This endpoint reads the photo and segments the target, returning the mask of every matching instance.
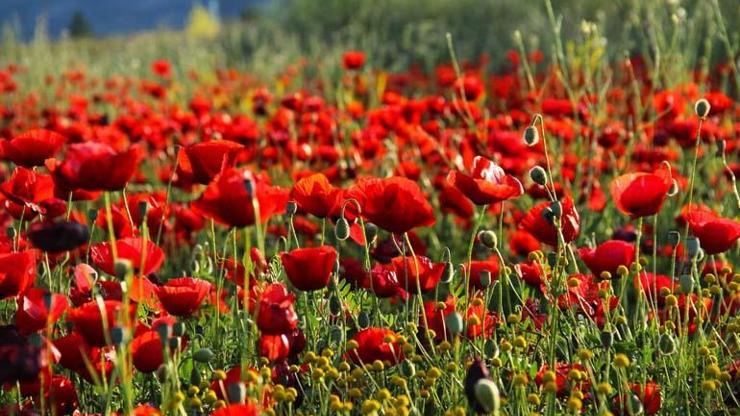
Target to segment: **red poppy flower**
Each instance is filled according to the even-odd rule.
[[[231,404],[222,408],[218,409],[211,413],[211,416],[257,416],[260,414],[259,410],[257,406],[251,403],[247,404]]]
[[[740,222],[730,219],[718,217],[712,213],[691,210],[686,216],[691,231],[700,241],[700,245],[706,254],[715,254],[725,252],[734,246],[740,236]]]
[[[631,384],[630,389],[640,400],[642,402],[644,414],[648,416],[657,414],[661,408],[661,392],[660,385],[653,381],[648,381],[644,386],[636,383]],[[617,397],[615,400],[619,414],[628,414],[626,407],[627,407],[625,398]]]
[[[342,194],[342,190],[331,185],[327,177],[323,173],[318,173],[303,178],[296,182],[293,188],[292,195],[299,207],[304,211],[320,218],[324,218],[334,211],[340,209],[336,205],[340,203],[340,197]]]
[[[343,54],[342,59],[343,68],[353,70],[360,69],[365,63],[365,54],[360,51],[348,51]]]
[[[447,181],[458,189],[468,198],[477,205],[487,205],[496,203],[520,196],[525,192],[519,180],[512,176],[504,173],[503,169],[490,160],[480,156],[474,158],[470,176],[457,171],[451,171],[448,176]]]
[[[427,292],[432,290],[436,287],[442,276],[446,267],[444,263],[433,263],[428,257],[422,256],[410,256],[404,257],[400,256],[392,259],[391,261],[401,282],[404,289],[409,292],[415,293],[417,290],[417,281],[422,292]]]
[[[542,265],[538,262],[533,261],[529,262],[522,262],[515,265],[515,269],[518,275],[528,284],[532,286],[539,287],[545,283],[546,275]]]
[[[287,275],[292,284],[299,290],[308,291],[319,290],[327,286],[335,267],[337,256],[337,252],[333,247],[324,245],[319,247],[303,248],[294,249],[289,252],[281,253],[281,259]]]
[[[471,302],[471,303],[466,312],[466,321],[468,322],[466,334],[469,339],[483,338],[487,339],[491,338],[495,329],[499,317],[494,313],[488,310],[483,299],[478,297],[472,300],[479,299],[481,302]],[[470,323],[473,317],[477,318],[477,323]]]
[[[255,223],[255,215],[252,200],[252,195],[249,194],[245,185],[245,180],[250,180],[254,183],[253,187],[259,207],[260,221],[265,222],[274,215],[283,213],[289,196],[289,191],[279,187],[271,186],[261,179],[254,177],[250,172],[229,168],[219,173],[208,186],[199,199],[192,203],[193,210],[202,215],[229,226],[236,227],[246,227]]]
[[[232,167],[239,153],[244,150],[244,146],[238,143],[227,140],[213,140],[211,141],[197,143],[186,147],[178,152],[178,161],[177,172],[181,179],[193,181],[202,184],[207,184],[212,181],[214,177],[226,167]]]
[[[433,225],[436,220],[431,206],[417,184],[409,179],[401,177],[393,177],[385,179],[369,178],[361,179],[347,193],[347,198],[354,198],[360,203],[362,216],[382,229],[394,233],[402,234],[416,227]]]
[[[144,238],[124,238],[116,241],[116,248],[118,260],[129,260],[135,273],[143,275],[148,275],[157,271],[161,267],[165,259],[164,251],[148,239],[144,248]],[[103,242],[93,245],[90,252],[93,263],[104,272],[111,275],[115,275],[115,271],[113,255],[109,242]]]
[[[438,301],[424,301],[424,312],[426,316],[426,322],[423,318],[418,321],[423,325],[428,325],[428,329],[434,331],[434,338],[435,342],[441,342],[448,338],[447,335],[445,319],[451,313],[455,312],[456,304],[456,298],[450,294],[443,304],[446,306],[442,309],[438,308]]]
[[[481,282],[481,277],[484,272],[490,272],[491,282],[495,281],[498,277],[499,273],[499,261],[497,256],[492,256],[485,260],[474,260],[469,263],[470,271],[470,283],[472,287],[478,290],[483,290],[484,288]],[[467,265],[464,265],[464,273],[467,273]]]
[[[376,264],[369,273],[364,276],[365,278],[359,282],[360,287],[370,290],[380,298],[390,298],[399,296],[405,300],[408,296],[408,292],[405,291],[401,285],[398,275],[394,266],[389,264]]]
[[[441,187],[438,197],[442,212],[448,213],[452,213],[463,219],[468,219],[472,217],[474,213],[474,206],[468,198],[457,188],[445,182]]]
[[[0,141],[0,157],[11,161],[17,165],[29,168],[36,166],[43,166],[46,159],[53,157],[64,143],[65,139],[62,135],[48,130],[40,129],[33,129],[12,138],[12,140],[6,140]]]
[[[50,293],[46,290],[41,288],[30,288],[16,299],[17,305],[15,321],[20,333],[26,335],[45,328],[49,325],[54,324],[66,310],[68,306],[67,298],[63,295]]]
[[[16,296],[25,291],[35,283],[36,273],[36,257],[34,251],[23,251],[14,253],[0,254],[0,299],[4,299]]]
[[[104,301],[102,311],[97,302],[93,301],[87,303],[70,311],[67,318],[74,326],[75,330],[82,336],[89,345],[100,347],[107,345],[105,327],[109,331],[117,325],[119,321],[119,316],[124,306],[122,302],[111,300]],[[129,310],[131,321],[135,320],[136,309],[135,305],[129,305]]]
[[[128,150],[120,152],[115,150],[108,144],[96,142],[85,142],[70,145],[66,153],[64,161],[52,168],[53,174],[56,181],[62,188],[70,190],[79,189],[91,191],[113,191],[123,189],[134,174],[144,154],[143,149],[137,145],[130,146]]]
[[[383,362],[389,362],[394,365],[400,362],[404,359],[404,355],[399,344],[396,340],[397,334],[392,330],[385,328],[370,327],[359,332],[352,338],[359,345],[356,349],[348,351],[348,355],[352,361],[358,364],[372,364],[375,360],[379,360]],[[387,338],[392,338],[391,342],[386,341]]]
[[[4,204],[9,214],[17,219],[23,218],[27,220],[33,219],[37,213],[46,213],[42,202],[54,200],[54,191],[55,193],[53,178],[49,175],[38,173],[32,170],[21,167],[17,167],[13,172],[12,176],[0,186],[0,191],[7,199]]]
[[[526,257],[532,252],[540,249],[540,242],[531,234],[523,230],[519,229],[508,235],[509,247],[512,252],[522,257]]]
[[[553,246],[558,246],[558,231],[554,224],[544,217],[545,210],[549,209],[551,202],[545,201],[536,205],[530,209],[520,223],[520,227],[531,234],[538,240],[543,243]],[[563,237],[566,243],[573,241],[578,236],[580,229],[580,217],[574,206],[573,201],[568,195],[561,202],[561,221]]]
[[[163,350],[163,345],[160,337],[157,331],[153,330],[148,330],[135,336],[131,343],[132,359],[136,369],[144,373],[150,373],[156,371],[164,361]]]
[[[611,195],[619,211],[633,218],[637,218],[656,214],[660,209],[665,200],[672,185],[672,177],[669,169],[661,168],[652,173],[641,172],[626,174],[614,179],[610,186]]]
[[[634,277],[633,284],[636,289],[646,294],[647,298],[656,301],[658,306],[663,306],[665,301],[665,296],[661,294],[663,289],[668,288],[672,294],[679,282],[674,281],[671,277],[661,274],[655,274],[648,272],[642,272]]]
[[[289,294],[286,287],[279,283],[274,283],[267,286],[260,297],[257,321],[258,328],[265,334],[284,334],[292,331],[297,328],[298,317],[294,309],[294,302],[295,298],[293,294]]]
[[[189,277],[170,279],[165,285],[156,287],[155,292],[165,310],[170,314],[175,316],[188,317],[198,310],[202,302],[211,289],[211,284],[205,280]]]
[[[621,265],[629,267],[635,260],[635,245],[621,240],[609,240],[594,248],[582,248],[578,249],[579,255],[591,272],[598,276],[604,272],[608,272],[615,277],[617,276],[617,268]]]

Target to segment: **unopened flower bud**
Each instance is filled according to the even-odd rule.
[[[539,141],[539,135],[537,130],[534,126],[530,126],[525,129],[523,136],[523,140],[527,146],[532,146],[536,145]]]
[[[481,243],[488,248],[492,249],[496,247],[498,242],[496,234],[490,230],[483,230],[478,233],[478,237]]]
[[[341,241],[345,241],[349,237],[350,233],[350,227],[348,221],[344,217],[340,217],[337,221],[335,225],[335,235],[337,239]]]
[[[702,118],[702,119],[707,117],[708,116],[711,109],[711,105],[710,104],[706,99],[703,98],[698,100],[695,104],[695,112],[698,117]]]
[[[547,183],[547,174],[544,168],[538,165],[531,168],[529,172],[529,175],[533,182],[543,186]]]
[[[295,215],[297,211],[297,203],[291,200],[286,203],[286,214],[291,217]]]
[[[457,312],[453,312],[445,316],[445,324],[448,332],[453,336],[458,334],[462,332],[463,328],[463,320],[461,315]]]
[[[114,272],[117,278],[123,280],[132,272],[133,268],[131,261],[126,259],[117,259],[114,264]]]
[[[672,230],[668,232],[668,243],[671,245],[675,247],[679,244],[680,240],[680,234],[678,231]]]
[[[497,414],[500,408],[500,397],[499,390],[496,385],[492,380],[484,378],[479,380],[476,384],[474,390],[477,403],[484,409],[486,413],[490,413]]]

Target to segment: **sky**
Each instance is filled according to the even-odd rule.
[[[0,0],[0,24],[11,24],[19,28],[23,38],[28,39],[32,37],[38,20],[42,17],[46,19],[48,32],[53,37],[58,37],[68,25],[75,11],[83,11],[91,24],[93,33],[98,36],[130,33],[155,29],[164,27],[175,29],[183,27],[190,9],[197,2],[203,5],[217,8],[221,16],[226,19],[238,17],[246,8],[267,2],[266,0]]]

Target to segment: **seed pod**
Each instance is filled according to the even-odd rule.
[[[500,397],[499,390],[494,382],[489,379],[481,379],[476,384],[474,388],[474,392],[477,403],[484,409],[486,413],[497,413],[500,408]]]
[[[665,355],[669,355],[673,354],[676,350],[676,344],[673,336],[668,333],[664,333],[660,335],[659,342],[659,348],[661,353]]]
[[[685,245],[689,259],[695,260],[699,256],[699,252],[701,248],[699,240],[695,237],[690,237],[686,239]]]
[[[416,373],[415,367],[413,363],[409,360],[404,360],[402,363],[401,370],[402,374],[408,378],[409,378],[413,377]]]
[[[672,178],[671,185],[667,193],[668,197],[672,197],[678,194],[680,188],[679,187],[677,180],[673,179]]]
[[[674,247],[675,247],[679,244],[680,240],[680,234],[678,231],[672,230],[668,232],[668,243]]]
[[[291,200],[286,203],[286,214],[291,217],[295,215],[297,211],[297,206],[296,202]]]
[[[440,282],[444,284],[448,284],[451,283],[454,277],[455,271],[454,265],[450,262],[449,261],[445,263],[445,269],[442,274],[442,278],[441,278]]]
[[[241,382],[232,383],[227,386],[227,395],[231,403],[243,403],[246,397],[246,388],[245,384]]]
[[[337,239],[341,241],[345,241],[350,235],[350,227],[348,221],[344,217],[340,217],[337,221],[335,225],[335,235]]]
[[[707,117],[709,114],[711,109],[711,105],[710,104],[706,99],[703,98],[698,100],[695,104],[695,112],[697,116],[703,119]]]
[[[481,230],[478,234],[478,238],[482,244],[488,248],[492,249],[496,247],[498,242],[496,234],[490,230]]]
[[[491,285],[492,281],[492,276],[489,270],[483,270],[480,274],[480,285],[484,288],[486,288]]]
[[[453,336],[458,334],[463,331],[463,317],[456,311],[450,314],[449,314],[444,318],[447,331]]]
[[[531,168],[529,172],[529,175],[533,182],[543,186],[547,183],[547,174],[544,168],[538,165]]]
[[[603,347],[609,349],[612,345],[614,340],[614,336],[613,332],[609,331],[602,331],[600,335],[600,339]]]
[[[203,363],[207,363],[211,361],[211,360],[214,356],[214,354],[211,349],[207,348],[201,348],[193,354],[193,359],[198,362]]]
[[[528,146],[532,146],[536,145],[539,141],[539,135],[537,130],[535,126],[531,125],[524,130],[523,139],[524,143]]]

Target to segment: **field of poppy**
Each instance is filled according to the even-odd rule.
[[[549,1],[544,1],[552,32],[536,46],[515,31],[511,49],[502,56],[457,57],[461,40],[450,35],[438,41],[445,60],[392,71],[373,61],[374,50],[345,47],[333,54],[301,58],[265,72],[230,67],[197,69],[181,62],[214,53],[188,43],[193,52],[142,60],[131,74],[111,71],[120,62],[111,58],[96,69],[88,52],[63,52],[84,63],[72,68],[34,65],[33,59],[62,47],[37,44],[12,46],[17,61],[0,64],[0,383],[0,415],[507,415],[734,415],[740,407],[740,198],[735,177],[740,174],[738,32],[722,18],[717,1],[698,2],[689,12],[668,1],[667,27],[651,28],[648,44],[612,52],[595,23],[582,22],[578,37],[566,37]],[[61,43],[87,51],[93,43]]]

